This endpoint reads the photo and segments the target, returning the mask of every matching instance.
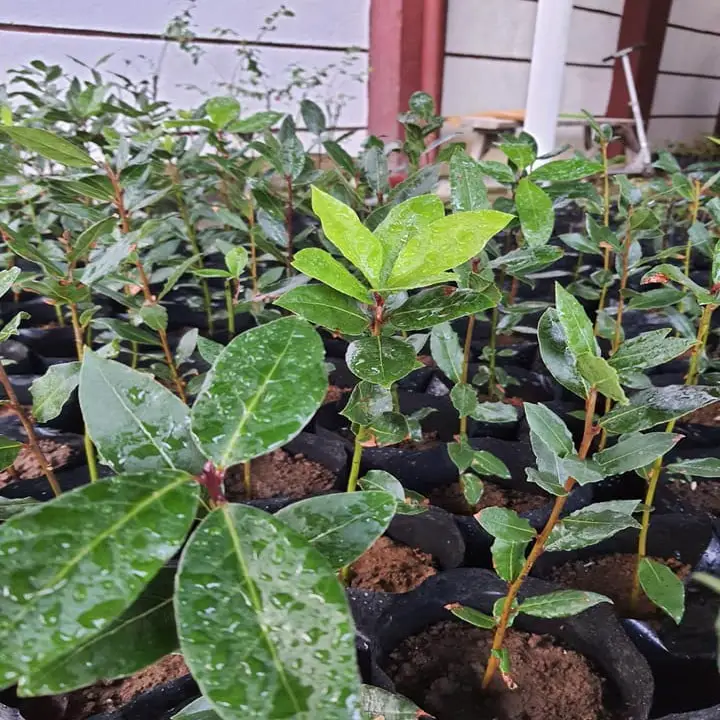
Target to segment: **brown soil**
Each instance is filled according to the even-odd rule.
[[[701,408],[683,417],[680,422],[684,424],[693,424],[709,426],[716,426],[720,425],[720,402],[716,402]]]
[[[13,465],[14,470],[5,470],[0,473],[0,487],[4,487],[15,480],[33,479],[43,475],[42,469],[30,448],[26,445],[21,450]],[[66,464],[72,455],[73,451],[71,447],[48,439],[40,439],[38,443],[46,459],[54,470],[60,468]]]
[[[584,656],[560,646],[550,637],[509,630],[504,643],[510,654],[511,680],[517,687],[512,691],[497,672],[487,691],[481,691],[481,683],[492,642],[492,632],[453,621],[444,621],[431,626],[416,635],[407,638],[391,654],[387,669],[399,692],[408,697],[439,720],[477,720],[481,718],[500,720],[603,720],[611,716],[603,708],[603,681]]]
[[[421,451],[437,447],[440,442],[439,440],[437,431],[430,431],[426,432],[422,431],[422,440],[418,441],[410,439],[407,439],[394,446],[400,449],[414,451]]]
[[[350,567],[350,587],[376,591],[399,593],[407,592],[417,587],[426,579],[436,574],[432,555],[396,542],[383,535]]]
[[[329,492],[334,486],[336,479],[335,475],[321,464],[308,459],[302,454],[293,455],[281,449],[251,461],[251,486],[253,499],[264,499],[281,496],[297,499]],[[237,465],[228,469],[225,480],[225,490],[227,499],[231,501],[247,500],[244,485],[244,465]]]
[[[690,482],[680,481],[671,482],[668,486],[669,492],[681,503],[690,507],[695,511],[716,516],[720,515],[720,482],[710,479]]]
[[[137,696],[159,685],[181,677],[190,673],[181,655],[173,654],[165,657],[156,663],[128,678],[110,682],[97,684],[65,695],[48,698],[40,698],[22,701],[21,711],[26,720],[85,720],[93,715],[114,711],[131,701]]]
[[[470,516],[487,507],[504,507],[512,509],[519,513],[524,513],[542,507],[548,503],[548,498],[540,495],[507,488],[502,488],[492,482],[483,481],[484,491],[480,502],[470,507],[464,496],[460,482],[435,489],[428,497],[430,503],[454,514]]]
[[[341,400],[345,395],[347,393],[351,392],[353,388],[341,387],[334,385],[330,385],[326,394],[323,404],[335,403]]]
[[[621,617],[633,617],[648,619],[658,616],[659,610],[642,594],[636,611],[632,608],[630,600],[636,565],[636,555],[616,553],[584,561],[579,560],[566,563],[555,568],[548,579],[564,586],[585,591],[597,592],[607,596],[613,601],[616,610]],[[650,558],[668,566],[683,580],[691,573],[691,567],[674,559]]]
[[[418,355],[417,357],[418,361],[422,363],[426,367],[436,367],[436,364],[432,357],[428,355]]]

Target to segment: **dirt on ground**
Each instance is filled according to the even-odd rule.
[[[503,487],[488,481],[483,481],[484,488],[482,497],[479,502],[471,506],[466,501],[460,481],[438,488],[428,495],[431,504],[455,514],[468,516],[476,514],[479,510],[489,507],[503,507],[511,509],[519,513],[524,513],[545,506],[549,501],[548,497],[536,494]]]
[[[350,568],[350,587],[383,592],[402,593],[410,591],[417,587],[426,579],[437,573],[432,556],[429,554],[397,542],[383,535]]]
[[[16,480],[34,479],[43,475],[43,471],[36,457],[29,447],[25,444],[11,467],[0,473],[0,488]],[[69,460],[73,453],[73,448],[49,439],[40,439],[38,443],[47,461],[53,469],[62,468]]]
[[[668,484],[668,492],[680,503],[699,513],[706,513],[715,516],[720,516],[720,482],[713,479],[702,479],[692,482],[676,481]]]
[[[693,424],[709,426],[716,426],[720,425],[720,402],[716,402],[694,411],[687,415],[682,417],[679,422],[683,424]]]
[[[596,673],[585,657],[558,644],[552,637],[509,630],[504,643],[510,655],[511,675],[504,679],[498,671],[485,692],[480,687],[492,643],[492,632],[463,623],[445,621],[433,625],[406,639],[391,653],[386,670],[395,683],[398,692],[410,698],[420,707],[440,720],[476,720],[483,718],[499,720],[605,720],[611,716],[603,706],[604,679]]]

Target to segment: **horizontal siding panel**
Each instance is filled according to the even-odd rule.
[[[610,12],[620,15],[623,11],[624,0],[579,0],[573,5],[576,7],[588,8]]]
[[[588,68],[566,67],[563,94],[561,104],[561,113],[578,113],[583,109],[595,115],[605,115],[612,81],[612,70],[604,68]]]
[[[711,30],[720,33],[720,4],[715,0],[680,0],[672,5],[669,21],[670,23],[695,28],[702,30]]]
[[[720,76],[720,37],[696,33],[690,31],[669,27],[667,30],[663,52],[660,65],[660,70],[705,74],[706,75]],[[716,25],[714,29],[720,30],[720,25]]]
[[[668,75],[660,75],[657,81],[652,111],[652,115],[716,115],[720,100],[720,78],[716,80]]]
[[[70,55],[92,65],[105,54],[114,53],[112,58],[100,70],[119,72],[136,81],[149,78],[162,52],[163,43],[111,39],[70,37],[0,32],[0,68],[6,69],[26,64],[35,59],[40,59],[49,64],[60,64],[70,73],[83,77],[87,71],[71,62]],[[206,52],[195,66],[190,57],[176,46],[170,45],[167,50],[162,65],[159,84],[159,97],[179,108],[195,106],[207,95],[225,94],[219,83],[232,81],[237,65],[234,49],[228,46],[206,46]],[[286,82],[288,68],[295,63],[307,69],[324,67],[338,61],[338,53],[316,50],[300,50],[280,48],[264,48],[261,52],[262,63],[269,76],[268,86],[278,86]],[[344,93],[350,97],[340,116],[338,124],[344,127],[365,127],[367,120],[366,86],[364,82],[353,82],[342,76],[335,76],[334,80],[308,94],[323,107],[326,99]],[[290,102],[273,100],[273,109],[296,111],[300,93]],[[266,108],[260,100],[241,98],[245,113]],[[356,67],[359,72],[367,74],[367,54],[362,54],[357,59]]]
[[[169,20],[184,9],[187,4],[184,0],[125,0],[119,3],[106,0],[73,0],[62,2],[55,0],[22,0],[8,5],[0,19],[4,22],[61,27],[71,27],[129,32],[163,33]],[[266,35],[264,39],[289,43],[368,47],[369,31],[369,0],[303,0],[299,3],[288,3],[295,13],[294,18],[280,18],[278,30]],[[201,0],[193,12],[194,30],[198,35],[211,35],[215,27],[230,28],[242,39],[254,39],[270,9],[278,7],[280,3],[270,3],[266,0]]]
[[[658,147],[666,146],[671,143],[679,142],[692,144],[703,141],[704,137],[713,133],[715,120],[711,118],[651,118],[648,127],[648,135],[651,145]]]
[[[621,18],[602,14],[584,12],[575,8],[571,16],[571,25],[568,49],[567,62],[602,64],[602,59],[616,51]]]

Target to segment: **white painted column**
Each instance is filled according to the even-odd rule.
[[[524,129],[535,137],[538,143],[538,154],[542,155],[555,149],[555,143],[558,116],[560,111],[573,0],[539,0],[536,19],[526,107],[526,116]]]

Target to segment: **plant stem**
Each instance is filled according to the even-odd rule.
[[[246,500],[252,499],[251,467],[251,461],[245,461],[243,464],[243,473],[244,487]]]
[[[357,482],[359,475],[362,452],[363,447],[359,438],[363,435],[364,428],[360,428],[355,438],[350,474],[348,479],[347,492],[354,492],[357,486]]]
[[[634,575],[631,596],[631,605],[635,610],[639,601],[641,588],[639,577],[639,569],[641,561],[647,556],[647,541],[650,523],[650,517],[659,480],[662,469],[663,459],[661,455],[655,462],[649,474],[641,521],[641,528],[638,543],[636,570]],[[692,352],[689,371],[685,379],[685,386],[694,385],[697,381],[699,373],[699,358],[703,355],[707,341],[713,312],[718,306],[709,304],[704,306],[699,327],[695,346]],[[665,426],[665,432],[672,433],[677,420],[672,420]]]
[[[603,171],[603,223],[605,227],[609,227],[610,209],[610,190],[608,166],[608,143],[603,139],[600,140]],[[599,329],[599,320],[600,314],[604,308],[607,292],[607,286],[602,286],[598,306],[598,311],[594,327],[594,334],[597,336]],[[608,271],[610,267],[610,248],[605,246],[603,256],[603,270]]]
[[[0,383],[3,387],[7,396],[10,405],[23,426],[27,436],[28,444],[37,462],[48,481],[54,495],[58,497],[62,491],[52,469],[39,445],[34,428],[32,424],[24,412],[2,363],[0,363]]]
[[[287,239],[286,254],[286,272],[287,276],[292,275],[293,247],[293,231],[292,227],[293,215],[294,210],[293,205],[294,200],[293,193],[292,176],[286,176],[287,200],[286,207],[285,222]]]
[[[465,336],[463,358],[461,373],[461,383],[467,383],[469,371],[469,364],[472,340],[475,323],[475,315],[468,315],[468,323]],[[467,435],[467,416],[460,416],[460,432],[463,436]]]
[[[231,288],[229,279],[225,284],[225,300],[228,319],[227,323],[229,336],[231,340],[235,335],[235,319],[234,306]]]
[[[255,229],[255,223],[254,210],[251,198],[249,201],[250,205],[247,218],[248,219],[250,248],[250,268],[253,297],[257,296],[258,291],[257,255],[254,235]]]
[[[62,312],[62,308],[59,303],[55,303],[54,307],[57,320],[60,327],[65,327],[65,320]]]
[[[498,651],[502,648],[514,602],[526,578],[529,574],[537,560],[544,551],[544,547],[550,535],[560,518],[569,495],[556,498],[549,518],[541,533],[538,537],[517,578],[509,587],[505,600],[503,612],[497,626],[493,642],[492,651]],[[593,422],[598,391],[592,387],[586,400],[584,431],[578,455],[580,459],[585,459],[587,455],[596,430]],[[483,689],[487,688],[499,664],[496,654],[491,653],[482,684]],[[575,483],[575,478],[569,477],[565,484],[565,490],[569,493]]]
[[[488,396],[490,400],[498,400],[496,387],[497,383],[496,374],[497,328],[499,317],[499,311],[498,306],[494,306],[492,314],[490,333],[490,352],[489,365],[488,388]]]
[[[690,209],[690,229],[697,220],[699,211],[701,192],[701,185],[699,180],[695,179],[693,182],[693,200]],[[688,236],[685,253],[684,264],[684,273],[686,277],[689,277],[691,260],[692,246],[692,241],[689,231]]]
[[[82,327],[81,328],[77,311],[77,306],[74,302],[69,304],[70,311],[77,357],[79,362],[83,362],[85,344],[84,346]],[[83,436],[84,448],[91,482],[96,482],[99,477],[95,452],[95,449],[86,427]]]
[[[134,341],[131,341],[131,368],[136,370],[138,363],[138,343]]]

